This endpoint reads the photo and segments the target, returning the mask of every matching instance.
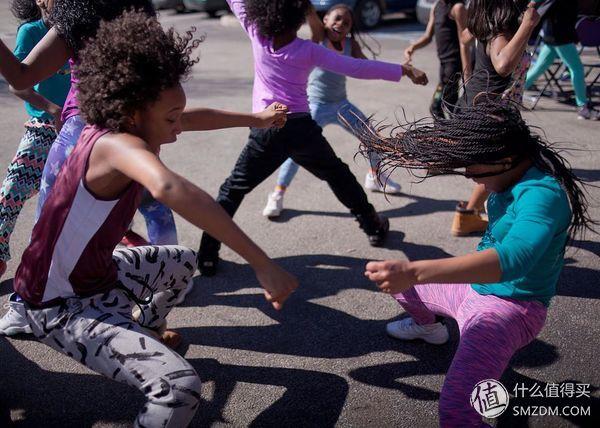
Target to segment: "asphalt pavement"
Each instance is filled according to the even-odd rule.
[[[260,214],[275,179],[274,175],[247,197],[235,218],[240,226],[279,263],[299,277],[301,285],[279,313],[266,303],[249,266],[227,248],[222,253],[222,271],[213,278],[195,277],[193,293],[169,315],[170,326],[179,329],[185,340],[180,352],[195,367],[203,381],[202,402],[192,426],[435,427],[438,423],[437,410],[440,390],[459,340],[455,324],[450,321],[451,339],[447,345],[435,346],[419,342],[402,343],[385,336],[385,323],[405,315],[393,299],[378,292],[362,275],[367,260],[397,258],[421,259],[463,254],[476,248],[478,237],[452,238],[449,232],[456,200],[468,198],[472,185],[462,177],[434,178],[421,183],[400,170],[393,177],[403,185],[402,196],[369,195],[370,200],[392,225],[386,249],[371,248],[353,219],[324,183],[301,170],[285,197],[286,211],[278,222],[265,219]],[[600,296],[599,236],[589,235],[569,250],[557,297],[552,302],[545,327],[535,342],[518,352],[501,379],[511,393],[516,386],[549,388],[562,382],[589,386],[590,397],[513,399],[512,404],[528,406],[591,406],[591,417],[503,415],[497,426],[565,427],[572,426],[599,426],[600,346],[599,300]],[[17,427],[129,427],[144,401],[141,393],[95,374],[76,362],[27,337],[0,338],[0,402],[8,407]],[[253,71],[250,43],[235,22],[207,19],[203,14],[164,15],[160,19],[182,31],[192,25],[207,36],[200,49],[200,61],[185,84],[189,105],[250,111]],[[167,165],[214,195],[231,169],[248,136],[247,128],[182,135],[177,143],[164,148],[161,155]],[[575,107],[545,98],[534,112],[523,113],[529,122],[566,150],[575,172],[594,186],[600,185],[600,122],[577,121]],[[415,87],[406,79],[398,83],[348,80],[350,99],[366,113],[391,125],[405,114],[408,119],[425,117],[438,74],[434,45],[416,53],[414,63],[428,72],[431,82],[427,87]],[[21,103],[8,93],[6,83],[0,79],[0,169],[6,169],[22,136],[25,114]],[[422,27],[402,17],[388,22],[374,33],[382,48],[381,60],[401,62],[403,49]],[[11,240],[12,259],[0,285],[0,302],[5,304],[19,259],[29,239],[36,199],[30,200],[22,212]],[[327,127],[324,134],[360,180],[364,180],[367,162],[355,157],[357,142],[339,127]],[[200,232],[177,216],[180,244],[197,249]],[[0,37],[11,45],[16,30],[4,1],[0,7]],[[589,187],[592,218],[600,219],[600,190]],[[145,235],[143,219],[137,216],[134,228]]]

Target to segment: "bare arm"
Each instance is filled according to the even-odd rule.
[[[470,78],[472,71],[471,51],[470,46],[473,38],[466,38],[462,36],[467,27],[467,11],[463,3],[457,3],[452,7],[450,14],[455,21],[457,26],[457,30],[460,47],[460,53],[462,66],[463,76],[465,80]]]
[[[115,170],[144,186],[151,193],[153,197],[171,208],[191,223],[207,232],[228,246],[245,259],[253,268],[259,281],[264,288],[266,297],[277,310],[297,286],[297,279],[275,264],[235,223],[231,218],[211,196],[184,178],[169,170],[149,148],[138,138],[125,134],[120,134],[109,139],[101,148],[98,155],[101,160]],[[91,167],[87,174],[91,174]]]
[[[511,74],[520,62],[532,33],[539,21],[540,17],[535,8],[531,6],[536,4],[531,2],[523,16],[522,22],[514,36],[510,38],[505,35],[500,35],[492,40],[489,46],[489,55],[492,63],[495,69],[501,76],[505,77]]]
[[[319,17],[313,5],[310,3],[309,10],[307,16],[307,21],[311,31],[311,39],[313,42],[320,43],[324,40],[325,36],[325,28],[323,22]]]
[[[253,114],[225,111],[206,108],[196,108],[186,109],[182,116],[182,123],[183,131],[202,131],[229,128],[238,127],[251,127],[258,128],[281,127],[285,124],[286,120],[287,107],[279,103],[274,103],[262,112]]]
[[[9,89],[12,93],[21,99],[29,103],[37,109],[45,112],[52,116],[54,119],[57,132],[59,132],[62,125],[60,119],[62,111],[62,107],[55,104],[31,88],[23,90],[17,90],[10,86]]]
[[[427,26],[425,31],[423,35],[409,46],[404,52],[405,58],[407,62],[412,61],[412,56],[414,53],[414,51],[426,46],[432,41],[434,34],[434,10],[437,3],[431,9]]]
[[[59,70],[72,55],[70,50],[56,32],[55,29],[51,29],[22,62],[19,61],[3,42],[0,41],[0,72],[11,86],[18,90],[27,89],[48,78]]]
[[[492,283],[501,281],[502,273],[498,255],[494,249],[482,251],[456,257],[435,260],[409,261],[404,260],[398,261],[371,262],[367,264],[365,276],[377,284],[383,292],[397,293],[405,291],[417,284],[434,283]]]

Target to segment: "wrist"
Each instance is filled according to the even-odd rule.
[[[253,252],[252,256],[247,259],[248,262],[254,271],[257,272],[262,271],[268,268],[273,262],[261,249],[257,247],[257,249]]]
[[[253,113],[250,117],[250,127],[257,128],[261,128],[263,125],[263,121],[261,117],[261,113]]]
[[[412,261],[405,265],[404,270],[406,275],[410,280],[411,285],[426,283],[420,277],[421,268],[424,261]]]
[[[62,112],[62,109],[57,105],[50,105],[46,108],[46,112],[55,118],[58,116],[60,116]]]

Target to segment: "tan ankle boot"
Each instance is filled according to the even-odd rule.
[[[463,205],[459,204],[456,209],[456,210],[452,225],[451,232],[453,236],[467,236],[472,234],[485,232],[488,226],[488,221],[483,217],[481,212],[476,210],[469,210],[463,207]]]

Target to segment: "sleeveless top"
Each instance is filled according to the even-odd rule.
[[[333,103],[343,101],[347,99],[346,84],[346,76],[322,69],[317,67],[311,73],[309,77],[309,83],[307,91],[310,103]],[[347,38],[344,44],[344,48],[341,54],[345,56],[352,56],[352,46],[351,39]],[[322,44],[327,48],[327,40],[323,40]]]
[[[509,87],[512,81],[512,75],[505,77],[500,76],[496,71],[489,56],[486,51],[486,44],[476,40],[476,45],[475,64],[472,77],[467,83],[465,89],[465,100],[470,106],[478,93],[483,92],[487,92],[501,96]]]
[[[458,35],[456,22],[448,16],[454,4],[448,4],[445,0],[439,0],[436,4],[434,10],[434,32],[437,48],[438,57],[442,64],[449,62],[461,62],[460,51],[460,45]],[[462,3],[462,1],[458,1],[457,3]]]
[[[24,253],[14,279],[14,290],[26,301],[32,305],[42,307],[57,304],[62,299],[76,296],[85,297],[104,292],[115,287],[117,280],[117,267],[111,255],[129,227],[140,201],[142,186],[132,181],[117,199],[104,200],[94,195],[86,186],[85,179],[90,154],[97,140],[110,131],[86,125],[73,152],[62,167],[52,191],[43,208],[40,217],[33,230],[30,243]]]

